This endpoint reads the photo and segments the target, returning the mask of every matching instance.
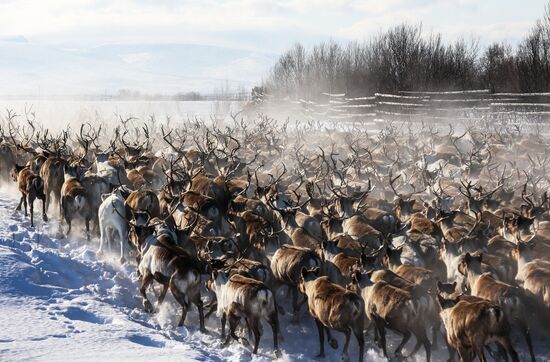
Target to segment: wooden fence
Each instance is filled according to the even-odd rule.
[[[441,121],[487,119],[527,122],[531,123],[550,122],[550,93],[492,93],[488,90],[469,90],[467,91],[435,92],[422,92],[402,91],[395,94],[385,94],[377,93],[373,96],[367,97],[349,97],[344,94],[322,93],[316,100],[264,97],[262,101],[257,104],[257,110],[261,111],[274,104],[290,113],[300,115],[308,119],[354,121],[371,121],[377,119],[404,119],[428,121]]]

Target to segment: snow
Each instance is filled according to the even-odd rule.
[[[134,361],[175,360],[218,361],[268,361],[273,359],[271,330],[266,324],[258,356],[252,356],[249,347],[234,341],[226,348],[221,344],[219,319],[213,315],[207,320],[207,335],[198,331],[198,316],[195,308],[190,309],[185,327],[176,327],[181,311],[169,294],[157,313],[150,315],[144,311],[139,297],[135,262],[120,266],[115,252],[101,260],[96,257],[98,239],[88,242],[76,235],[69,240],[59,238],[59,226],[54,220],[46,224],[38,222],[35,229],[30,227],[28,219],[16,210],[17,190],[4,188],[0,193],[0,312],[0,361],[45,360],[49,361],[84,360]],[[290,324],[290,314],[280,315],[284,339],[281,343],[283,361],[310,360],[318,353],[318,336],[314,324],[303,307],[300,324]],[[365,360],[370,361],[384,360],[370,333],[367,338]],[[334,332],[341,348],[333,351],[326,343],[327,361],[341,360],[342,335]],[[514,336],[514,340],[523,361],[527,357],[523,341]],[[440,342],[432,360],[444,360],[447,356]],[[357,360],[357,342],[352,338],[350,356],[352,361]],[[390,335],[389,351],[394,351],[398,337]],[[290,310],[285,297],[279,293],[278,297],[286,311]],[[539,352],[544,344],[536,339],[534,348]],[[413,360],[424,361],[424,355],[421,351]],[[547,354],[540,354],[540,360],[549,360]],[[410,341],[405,350],[410,351],[414,344]],[[202,298],[209,299],[205,290]],[[152,301],[156,300],[150,291]]]

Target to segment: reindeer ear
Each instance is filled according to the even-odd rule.
[[[372,269],[368,271],[364,274],[370,279],[371,279],[373,274],[375,270],[376,269]]]
[[[440,291],[442,289],[443,285],[441,282],[441,281],[438,280],[437,283],[437,290]]]
[[[357,284],[360,283],[362,276],[360,271],[359,270],[355,270],[352,274],[352,281]]]
[[[441,308],[443,308],[446,301],[445,300],[438,292],[437,296],[438,302]]]
[[[465,261],[468,265],[471,262],[472,258],[471,254],[468,251],[464,256],[464,263]]]

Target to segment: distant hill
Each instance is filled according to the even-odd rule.
[[[219,89],[227,84],[235,90],[239,85],[249,88],[258,82],[276,61],[277,54],[266,53],[230,48],[185,44],[112,44],[86,48],[74,48],[33,44],[20,37],[0,38],[0,95],[25,94],[31,95],[90,94],[116,93],[119,89],[129,89],[151,94],[155,93],[170,94],[181,92],[195,91],[210,93],[215,89]]]

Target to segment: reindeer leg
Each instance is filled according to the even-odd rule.
[[[148,299],[146,294],[146,290],[148,286],[149,286],[153,279],[153,277],[150,273],[145,275],[140,276],[140,294],[142,295],[143,305],[145,309],[146,312],[151,313],[153,312],[153,308],[152,305]]]
[[[47,214],[46,207],[45,199],[42,199],[42,217],[44,222],[47,222],[48,220]]]
[[[20,211],[25,198],[25,195],[23,194],[17,207],[16,206],[16,211]]]
[[[480,362],[487,362],[486,358],[483,351],[483,347],[476,347],[475,349],[475,353],[477,356]]]
[[[160,306],[163,302],[167,293],[169,286],[169,279],[161,274],[159,273],[155,273],[154,279],[161,284],[162,287],[161,292],[159,296],[157,302],[156,309],[158,312],[158,310]]]
[[[62,222],[63,208],[63,204],[61,195],[59,194],[60,195],[56,195],[56,199],[58,203],[59,213]]]
[[[458,352],[460,361],[463,362],[469,362],[473,359],[469,350],[463,347],[459,347]]]
[[[223,341],[224,339],[224,344],[225,344],[229,341],[226,341],[225,328],[227,317],[227,315],[224,311],[221,318],[221,337]]]
[[[444,340],[447,347],[447,349],[449,356],[447,360],[447,362],[454,362],[455,353],[456,351],[449,343],[445,335],[444,336]]]
[[[262,333],[261,332],[259,326],[260,320],[259,322],[258,318],[254,317],[251,322],[252,331],[254,335],[254,343],[253,354],[257,354],[257,352]]]
[[[421,331],[420,335],[420,339],[424,347],[426,355],[426,361],[429,362],[430,362],[431,358],[431,344],[428,338],[425,333],[425,331]],[[416,337],[417,339],[419,338],[417,337]]]
[[[279,325],[277,307],[275,307],[275,311],[273,312],[269,315],[267,320],[270,325],[272,329],[273,340],[274,344],[273,349],[274,347],[274,353],[277,359],[281,357],[281,353],[278,346],[278,336],[280,332]]]
[[[229,337],[233,338],[235,340],[239,341],[239,337],[235,333],[239,323],[240,319],[239,317],[230,311],[228,316],[229,320],[230,332],[227,338],[227,342],[229,342]],[[242,338],[244,344],[246,344],[249,342],[244,338]]]
[[[200,293],[196,293],[198,294],[193,298],[193,303],[197,306],[199,317],[200,327],[200,331],[203,333],[207,333],[207,331],[205,327],[205,322],[204,309],[203,302],[201,298]]]
[[[403,334],[403,336],[402,340],[398,346],[395,351],[395,355],[397,356],[401,356],[401,352],[403,348],[411,337],[411,333],[409,330],[405,330]],[[417,342],[417,343],[419,346],[421,345]]]
[[[325,328],[323,324],[317,319],[315,317],[315,320],[317,327],[319,335],[320,350],[318,355],[316,357],[320,358],[324,358],[325,357],[324,346],[324,332]]]
[[[26,218],[28,215],[27,207],[28,207],[27,203],[27,199],[25,196],[23,199],[24,210],[24,214]]]
[[[217,301],[214,301],[210,303],[211,304],[207,306],[209,309],[205,315],[206,320],[212,313],[216,311],[217,307]]]
[[[364,339],[363,328],[356,328],[354,331],[355,336],[357,340],[359,347],[359,361],[361,362],[363,361],[364,353]]]
[[[169,286],[170,286],[170,290],[172,294],[176,300],[182,307],[182,314],[179,324],[178,322],[178,326],[183,326],[185,321],[188,308],[188,304],[186,300],[185,294],[180,291],[177,287],[175,282],[175,278],[177,274],[177,270],[172,276],[170,279]]]
[[[66,219],[68,226],[67,237],[71,232],[72,226],[72,222],[71,218],[67,217]]]
[[[531,361],[534,362],[536,361],[532,343],[532,341],[530,333],[529,328],[525,326],[522,326],[522,332],[526,340],[530,354],[531,357]]]
[[[297,324],[299,323],[299,319],[298,312],[299,311],[298,304],[298,292],[296,288],[294,287],[289,286],[289,290],[291,294],[293,311],[293,315],[291,321],[292,324]]]
[[[31,227],[34,227],[34,200],[31,200],[29,196],[29,200],[28,202],[30,205],[30,215]]]
[[[117,231],[120,243],[120,264],[124,264],[126,261],[125,257],[126,253],[126,247],[125,247],[127,243],[126,244],[125,238],[123,234],[122,230],[121,230],[117,228],[116,231]]]
[[[106,244],[106,240],[109,233],[109,232],[106,227],[102,227],[100,230],[100,243],[97,253],[96,251],[96,256],[101,257],[105,254],[104,253],[103,249],[105,244]]]
[[[518,362],[519,360],[517,353],[513,347],[510,340],[507,335],[506,337],[500,338],[500,339],[498,343],[501,345],[512,360],[512,362]]]
[[[251,340],[252,340],[252,331],[253,327],[251,323],[250,324],[250,319],[247,317],[245,317],[245,323],[247,327],[248,335],[248,339]]]
[[[432,329],[432,345],[435,349],[437,346],[437,342],[438,332],[441,330],[439,321],[435,323],[437,324],[433,326]]]
[[[345,362],[349,362],[349,355],[348,351],[350,340],[351,334],[351,330],[352,329],[348,328],[344,331],[345,339],[345,341],[343,349],[343,353],[342,360]]]
[[[90,242],[90,220],[87,216],[85,219],[86,236],[88,242],[89,240]]]
[[[45,193],[44,204],[45,202],[45,209],[48,210],[49,210],[50,197],[49,193]]]
[[[377,317],[375,317],[375,323],[380,339],[380,343],[385,357],[388,358],[387,353],[386,342],[386,338],[384,322],[381,318]]]

